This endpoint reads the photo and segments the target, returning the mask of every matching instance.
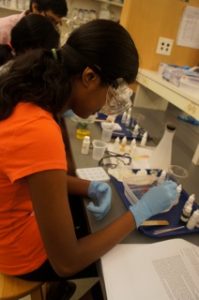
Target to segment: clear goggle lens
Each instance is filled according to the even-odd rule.
[[[132,103],[131,98],[133,93],[132,89],[130,89],[127,83],[122,79],[117,79],[118,86],[119,87],[115,88],[111,86],[108,89],[106,97],[106,104],[102,107],[103,108],[99,111],[108,115],[115,115],[123,113],[123,112],[128,110],[132,105]]]

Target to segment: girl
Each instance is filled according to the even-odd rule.
[[[13,28],[11,32],[11,36],[10,45],[6,45],[4,44],[0,45],[0,65],[2,65],[17,55],[21,54],[28,50],[33,49],[42,48],[46,49],[57,48],[59,45],[60,36],[58,32],[54,26],[49,19],[41,15],[35,14],[30,14],[30,15],[23,17]]]
[[[94,214],[97,219],[104,217],[111,207],[111,188],[105,183],[82,180],[67,175],[67,164],[63,142],[58,122],[60,115],[68,109],[72,109],[78,116],[85,118],[98,111],[104,106],[112,106],[113,99],[106,97],[111,88],[116,88],[122,80],[128,83],[134,82],[138,69],[138,54],[133,41],[127,31],[119,24],[106,20],[95,20],[84,25],[72,32],[65,45],[60,50],[36,50],[27,53],[17,58],[8,74],[3,74],[0,79],[0,179],[0,271],[7,274],[16,275],[31,280],[53,280],[61,278],[66,278],[78,272],[97,260],[115,245],[120,242],[133,230],[145,220],[169,207],[176,196],[176,185],[168,181],[158,187],[152,188],[137,204],[133,206],[122,216],[102,230],[93,234],[88,235],[78,240],[76,236],[68,200],[68,194],[87,196],[92,200],[88,206],[89,211]]]

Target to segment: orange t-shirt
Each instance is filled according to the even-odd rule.
[[[54,169],[67,170],[65,150],[60,128],[53,118],[51,114],[34,104],[20,102],[15,108],[11,116],[0,122],[0,272],[13,275],[28,273],[38,268],[45,261],[47,257],[34,214],[30,194],[25,176],[45,170]]]

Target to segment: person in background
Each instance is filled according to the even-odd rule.
[[[66,0],[30,0],[30,4],[29,9],[28,11],[23,11],[22,13],[8,16],[1,18],[0,19],[0,44],[8,44],[9,46],[10,40],[10,34],[12,29],[16,24],[18,22],[22,19],[21,18],[32,13],[39,14],[40,14],[47,17],[52,21],[54,25],[61,24],[61,21],[62,17],[66,16],[68,10],[67,7]]]
[[[60,36],[58,32],[54,26],[49,19],[41,15],[31,14],[23,17],[13,28],[11,32],[11,37],[10,46],[6,45],[0,45],[0,66],[12,59],[16,56],[25,52],[31,49],[41,48],[46,49],[50,49],[59,47]]]
[[[134,230],[141,225],[143,221],[171,206],[176,197],[176,186],[174,182],[166,181],[162,184],[149,190],[135,205],[129,207],[129,210],[113,222],[97,232],[77,239],[68,199],[68,195],[77,195],[90,198],[87,208],[90,213],[99,221],[107,215],[111,208],[111,188],[107,183],[80,179],[67,175],[67,165],[65,149],[59,125],[59,116],[68,109],[72,109],[79,117],[85,118],[107,106],[112,107],[114,103],[113,99],[109,98],[109,90],[116,89],[120,85],[121,79],[127,83],[131,83],[135,80],[138,70],[139,61],[137,51],[133,41],[129,34],[121,25],[109,20],[95,20],[83,25],[71,33],[67,41],[61,49],[53,50],[36,49],[16,58],[9,72],[0,76],[0,196],[0,272],[17,276],[23,279],[47,281],[66,279],[82,270],[97,260]]]

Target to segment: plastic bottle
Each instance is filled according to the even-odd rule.
[[[101,6],[99,13],[99,19],[107,19],[107,20],[111,19],[111,14],[109,10],[109,5],[105,3],[102,3]]]
[[[128,127],[130,125],[131,119],[131,114],[127,113],[126,122],[125,120],[125,125]]]
[[[137,124],[136,124],[133,130],[133,134],[132,132],[133,136],[133,137],[137,137],[139,133],[139,128],[141,127]]]
[[[191,194],[188,198],[184,205],[182,212],[181,218],[180,219],[185,222],[187,222],[190,216],[193,209],[193,204],[195,200],[195,194]],[[188,218],[187,220],[185,219]]]
[[[194,211],[187,223],[187,228],[190,230],[194,229],[197,225],[198,227],[199,219],[199,209],[198,209]]]
[[[147,131],[143,134],[140,144],[140,146],[144,147],[145,145],[146,147],[146,144],[148,136],[148,132]]]
[[[172,153],[172,145],[173,139],[175,132],[176,127],[175,126],[171,124],[167,124],[165,130],[164,134],[158,145],[156,147],[152,153],[151,157],[149,158],[149,162],[150,168],[159,169],[163,169],[167,171],[168,171],[169,165],[171,165]]]
[[[199,165],[199,143],[196,149],[192,159],[192,163],[196,165]]]
[[[192,210],[192,206],[189,204],[190,205],[185,205],[183,208],[182,213],[180,217],[180,219],[182,222],[187,223],[191,215]]]
[[[85,136],[83,140],[81,150],[81,154],[85,154],[85,155],[89,153],[90,141],[90,137],[89,136]]]
[[[180,185],[182,184],[178,185],[176,189],[177,193],[177,195],[175,201],[174,200],[173,205],[177,205],[179,201],[180,196],[182,191],[182,185]]]
[[[127,140],[126,136],[124,136],[121,141],[120,146],[120,151],[124,152],[127,144]]]
[[[76,134],[76,138],[79,139],[84,139],[85,136],[90,136],[90,130],[88,129],[88,125],[87,123],[83,123],[79,122],[77,125]]]
[[[127,112],[124,112],[122,116],[121,123],[124,124],[126,123],[127,116]]]
[[[167,173],[165,172],[167,171],[163,170],[162,171],[160,175],[157,180],[158,182],[158,184],[160,184],[164,182],[166,178]]]
[[[184,206],[189,205],[193,206],[193,204],[195,200],[195,194],[191,194],[188,198],[188,199],[185,204],[186,205]]]

